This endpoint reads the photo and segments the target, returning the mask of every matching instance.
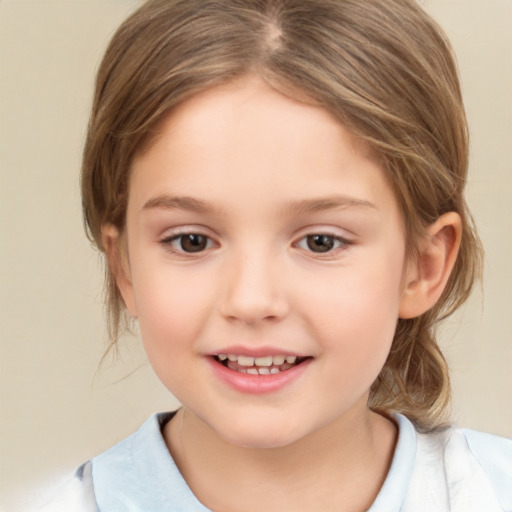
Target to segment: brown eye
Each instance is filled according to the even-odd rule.
[[[175,239],[181,250],[185,252],[190,253],[200,252],[207,248],[208,242],[208,237],[198,234],[187,234],[185,235],[181,235]]]
[[[350,241],[338,236],[327,234],[316,233],[316,234],[307,235],[298,241],[297,246],[305,251],[312,252],[317,254],[328,253],[344,247],[351,244]]]
[[[191,232],[183,232],[180,234],[173,234],[159,241],[160,245],[167,251],[182,257],[191,256],[195,254],[199,257],[202,253],[216,247],[217,245],[213,239],[203,234]]]
[[[314,252],[322,253],[327,252],[333,249],[335,245],[336,241],[335,237],[331,235],[316,234],[314,235],[310,235],[306,237],[307,244],[307,248]]]

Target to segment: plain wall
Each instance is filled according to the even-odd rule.
[[[0,322],[1,360],[0,502],[10,511],[22,509],[20,494],[47,484],[131,433],[154,411],[176,408],[177,402],[155,378],[136,339],[124,338],[117,363],[111,357],[98,369],[106,343],[101,294],[102,272],[98,257],[83,235],[78,184],[80,157],[91,98],[94,72],[110,35],[137,2],[114,0],[83,1],[79,0],[0,0]],[[512,176],[509,152],[512,142],[512,0],[433,0],[423,2],[449,34],[458,56],[471,131],[471,161],[468,197],[487,252],[483,295],[476,294],[461,313],[447,323],[441,341],[451,364],[454,389],[454,418],[458,424],[512,437]]]

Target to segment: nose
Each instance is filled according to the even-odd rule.
[[[251,254],[239,255],[229,262],[229,267],[225,273],[225,277],[222,281],[223,290],[221,307],[222,315],[230,321],[237,321],[249,325],[253,325],[263,321],[277,321],[285,317],[289,310],[289,303],[287,299],[282,268],[275,259],[268,255],[257,254],[253,252]]]

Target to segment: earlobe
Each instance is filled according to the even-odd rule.
[[[426,235],[419,245],[419,253],[414,261],[410,262],[406,272],[399,311],[399,317],[405,319],[417,317],[432,308],[440,298],[445,288],[457,258],[462,232],[462,225],[460,216],[455,212],[449,212],[439,217],[436,222],[428,226]]]
[[[114,277],[118,288],[127,309],[131,316],[137,318],[137,311],[134,298],[133,287],[129,263],[127,255],[127,249],[124,245],[124,241],[118,229],[112,225],[104,225],[102,228],[102,241],[110,271]]]

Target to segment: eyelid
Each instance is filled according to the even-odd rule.
[[[354,245],[354,240],[351,238],[334,232],[334,229],[324,228],[320,228],[311,227],[299,237],[296,240],[292,245],[310,255],[314,255],[315,258],[324,258],[326,259],[337,255],[341,252],[348,250],[350,246]],[[311,236],[316,236],[318,235],[331,237],[340,243],[340,246],[324,252],[316,252],[308,248],[300,247],[299,243]]]
[[[180,236],[191,234],[195,234],[204,236],[212,239],[215,237],[211,235],[211,230],[201,225],[192,224],[190,225],[186,225],[174,227],[170,227],[162,231],[164,234],[159,236],[159,240],[160,242],[174,238]]]
[[[167,230],[165,236],[161,237],[157,242],[167,251],[181,257],[191,258],[204,256],[213,246],[218,246],[219,244],[215,241],[213,237],[206,233],[206,230],[200,226],[183,226],[171,230]],[[207,247],[201,251],[193,252],[189,252],[178,249],[173,246],[174,242],[187,235],[198,235],[207,238]]]
[[[209,234],[210,230],[202,226],[194,225],[182,226],[166,230],[165,235],[159,238],[158,242],[165,250],[176,255],[188,258],[199,257],[204,256],[211,248],[221,246],[215,239],[215,237]],[[303,230],[301,235],[295,238],[292,246],[310,254],[318,258],[328,258],[348,249],[354,242],[353,238],[338,234],[336,228],[308,226],[307,230]],[[317,252],[307,248],[299,246],[299,243],[311,236],[315,235],[328,236],[339,242],[339,246],[324,252]],[[202,250],[195,252],[188,252],[174,247],[174,242],[187,235],[199,235],[207,238],[207,246]]]
[[[321,224],[319,225],[309,225],[304,227],[297,231],[296,240],[299,240],[308,236],[318,235],[322,235],[331,236],[337,239],[339,239],[347,243],[353,243],[357,235],[351,231],[347,230],[347,229],[335,226]]]

